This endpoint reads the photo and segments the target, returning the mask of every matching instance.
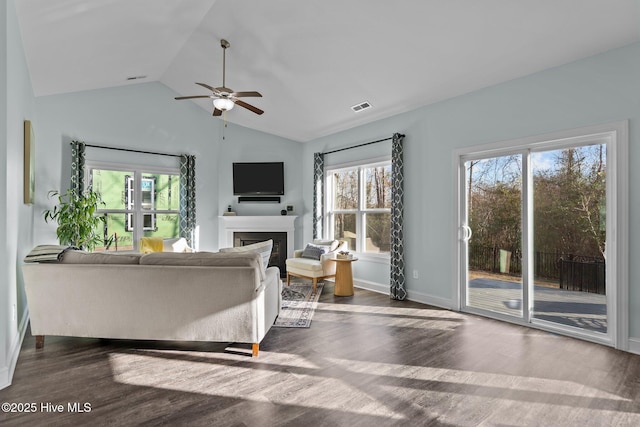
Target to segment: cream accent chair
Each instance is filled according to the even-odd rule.
[[[287,286],[290,286],[290,277],[292,276],[311,279],[313,283],[313,292],[316,293],[317,281],[336,276],[336,262],[331,259],[335,257],[337,252],[348,250],[347,242],[342,240],[314,240],[311,244],[318,245],[330,246],[330,251],[321,255],[320,260],[306,258],[302,258],[303,250],[295,250],[292,258],[286,259],[287,281]]]

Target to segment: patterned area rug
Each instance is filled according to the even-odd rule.
[[[320,281],[317,285],[317,290],[315,294],[312,293],[313,287],[311,283],[292,283],[288,286],[283,283],[281,312],[274,324],[275,327],[300,328],[307,328],[309,327],[321,293],[323,289],[324,283]]]

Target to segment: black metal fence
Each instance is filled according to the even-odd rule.
[[[534,274],[536,278],[543,279],[557,280],[561,289],[580,291],[602,294],[606,294],[605,277],[605,262],[604,258],[581,256],[557,252],[543,252],[537,251],[534,255]],[[469,269],[507,274],[518,276],[522,276],[522,253],[520,249],[491,247],[478,244],[469,244],[468,257]]]

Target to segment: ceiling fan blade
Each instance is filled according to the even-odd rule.
[[[175,97],[176,100],[190,99],[197,98],[214,98],[217,96],[211,95],[199,95],[197,96],[189,96]]]
[[[262,96],[259,92],[255,91],[248,91],[246,92],[239,92],[231,93],[231,95],[230,96],[238,98],[243,97],[262,97]]]
[[[209,85],[204,83],[200,83],[196,82],[195,84],[199,85],[206,88],[210,90],[216,94],[220,93],[219,92],[219,90]]]
[[[235,103],[235,104],[243,107],[255,113],[260,115],[264,113],[264,111],[245,102],[240,100],[236,100]]]
[[[220,116],[222,115],[222,111],[216,108],[215,108],[212,115],[215,116]]]

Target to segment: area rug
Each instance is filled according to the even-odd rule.
[[[281,311],[274,325],[275,327],[296,328],[309,328],[318,302],[319,297],[322,292],[324,284],[322,281],[317,284],[317,289],[315,295],[313,292],[313,287],[311,283],[291,283],[289,287],[284,282],[282,293],[282,304]]]

